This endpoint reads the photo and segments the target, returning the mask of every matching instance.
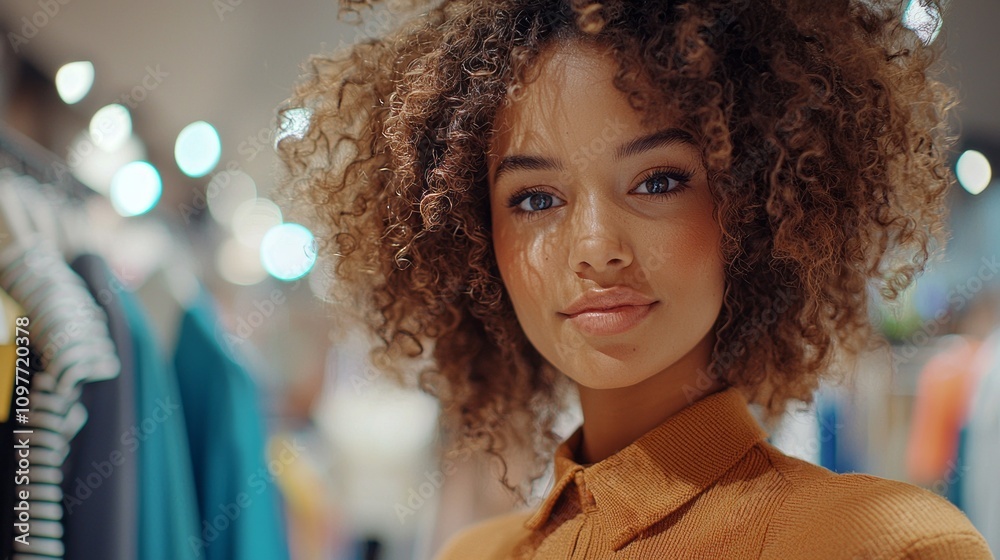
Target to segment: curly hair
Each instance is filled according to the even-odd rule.
[[[509,488],[503,449],[514,440],[531,445],[538,468],[558,441],[553,429],[570,385],[532,346],[519,325],[499,274],[492,246],[486,159],[495,114],[532,80],[533,61],[553,41],[578,39],[606,46],[619,66],[613,85],[644,115],[679,114],[696,135],[709,174],[726,266],[726,290],[716,329],[712,373],[742,391],[773,420],[792,398],[809,403],[821,377],[834,372],[838,355],[855,355],[875,339],[869,317],[869,294],[895,300],[947,241],[945,196],[952,181],[946,154],[953,141],[946,127],[955,92],[933,77],[941,46],[926,45],[902,23],[900,2],[835,0],[716,0],[644,2],[620,0],[460,0],[429,3],[409,0],[418,13],[401,20],[382,37],[368,37],[336,53],[312,56],[292,96],[278,113],[305,107],[311,114],[307,133],[286,137],[277,147],[285,170],[280,194],[315,223],[320,253],[336,261],[333,299],[360,306],[360,318],[380,340],[372,359],[402,383],[412,383],[441,400],[443,425],[461,447],[481,445],[503,465],[502,482]],[[379,1],[341,0],[342,14],[377,5]],[[412,365],[417,358],[432,358],[418,369]]]

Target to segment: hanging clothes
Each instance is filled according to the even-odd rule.
[[[123,288],[101,256],[83,254],[72,260],[71,267],[85,282],[91,293],[107,314],[109,329],[122,369],[116,378],[85,385],[80,400],[87,407],[89,419],[74,441],[65,464],[63,489],[64,499],[64,531],[65,556],[66,560],[100,558],[106,560],[130,560],[137,557],[138,468],[139,458],[137,451],[126,445],[124,436],[136,423],[135,365],[131,332],[120,295]]]
[[[970,391],[969,404],[966,408],[967,413],[962,422],[959,438],[955,468],[948,478],[947,498],[964,511],[968,510],[966,499],[967,476],[970,471],[969,458],[968,454],[970,437],[969,421],[973,402],[983,379],[993,368],[995,363],[1000,357],[1000,329],[995,329],[980,345],[971,365]]]
[[[255,382],[224,340],[226,333],[221,330],[211,295],[199,285],[198,294],[182,316],[174,359],[187,426],[202,524],[201,537],[197,544],[203,557],[209,560],[247,560],[261,558],[284,560],[290,557],[274,473],[269,472],[266,461],[265,431]]]
[[[1000,348],[1000,339],[996,332],[983,343],[990,346],[983,351],[990,351],[993,361],[977,384],[969,413],[965,446],[964,475],[962,482],[964,507],[969,518],[986,539],[993,551],[1000,551],[1000,488],[997,465],[1000,465]]]
[[[14,524],[16,521],[14,507],[20,502],[16,498],[16,471],[18,467],[19,451],[16,445],[14,430],[20,429],[11,409],[14,405],[12,397],[7,402],[3,420],[0,424],[0,448],[5,455],[5,460],[0,460],[0,504],[4,504],[0,512],[0,558],[9,559],[13,551]],[[7,369],[1,375],[10,375],[9,379],[4,380],[4,391],[10,391],[10,397],[14,396],[13,391],[16,383],[30,388],[30,380],[33,375],[31,365],[39,363],[38,355],[29,351],[29,355],[21,363],[17,362],[15,338],[17,318],[26,316],[25,311],[4,291],[0,289],[0,316],[3,320],[6,338],[0,342],[0,352],[4,356],[0,366]],[[18,372],[16,367],[29,366]],[[16,381],[16,377],[20,377],[20,381]]]
[[[919,375],[911,425],[907,446],[907,475],[913,482],[925,485],[932,485],[947,480],[951,472],[955,469],[960,433],[971,397],[973,374],[972,363],[982,341],[951,334],[942,340],[944,347],[927,361]]]
[[[121,300],[127,321],[131,328],[134,353],[137,422],[123,437],[128,448],[139,453],[139,469],[138,558],[145,560],[193,560],[201,557],[191,543],[200,533],[187,431],[176,378],[170,368],[142,308],[135,295],[129,292],[121,292]]]
[[[862,446],[857,440],[856,434],[858,430],[856,416],[860,416],[860,412],[846,390],[840,386],[823,384],[815,393],[815,401],[816,419],[818,423],[819,457],[819,465],[839,474],[866,471],[861,460]]]
[[[28,492],[32,521],[29,535],[14,539],[15,559],[47,557],[62,558],[64,554],[62,519],[63,515],[62,470],[71,442],[87,420],[85,405],[80,402],[81,384],[113,378],[119,374],[120,364],[108,331],[105,313],[94,301],[82,280],[71,270],[51,242],[37,235],[20,235],[9,242],[0,253],[0,286],[22,306],[30,319],[28,330],[32,342],[40,351],[43,369],[32,376],[29,418],[19,426],[30,431],[30,481],[18,485],[17,492]]]

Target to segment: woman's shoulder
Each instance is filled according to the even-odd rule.
[[[837,474],[820,467],[786,457],[783,465],[775,465],[788,483],[781,504],[769,525],[765,549],[775,553],[766,557],[822,557],[911,559],[934,558],[992,559],[988,545],[963,512],[941,496],[911,484],[861,473]]]
[[[435,560],[464,560],[470,558],[475,558],[484,560],[508,558],[515,545],[531,532],[524,525],[530,516],[531,512],[513,512],[483,520],[461,530],[446,541],[434,557]]]

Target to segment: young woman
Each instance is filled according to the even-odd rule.
[[[443,419],[462,445],[479,445],[502,461],[509,443],[529,443],[540,468],[553,461],[556,483],[538,507],[474,525],[450,540],[438,558],[991,558],[984,540],[957,508],[916,486],[859,474],[841,475],[780,453],[747,410],[751,401],[776,418],[791,398],[809,401],[818,381],[872,341],[867,309],[868,285],[892,299],[920,273],[935,245],[943,245],[948,139],[943,128],[952,93],[929,74],[937,53],[901,24],[898,2],[831,0],[675,1],[471,0],[438,3],[378,39],[366,40],[335,56],[315,56],[290,105],[311,114],[308,132],[279,145],[288,171],[285,194],[317,212],[323,252],[337,258],[335,296],[364,305],[361,318],[384,342],[373,355],[384,368],[441,399]],[[551,428],[566,395],[578,396],[585,421],[561,443]],[[415,377],[405,376],[407,360],[432,359]]]

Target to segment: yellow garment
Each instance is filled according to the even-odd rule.
[[[14,383],[16,371],[16,347],[12,344],[0,344],[0,422],[6,422],[10,415],[14,389]]]
[[[449,539],[435,559],[439,560],[530,558],[545,559],[824,559],[992,559],[986,543],[962,512],[941,497],[913,485],[862,474],[838,475],[826,469],[785,455],[765,441],[766,435],[750,413],[743,395],[733,387],[698,400],[611,457],[584,468],[572,455],[580,442],[582,427],[559,446],[554,457],[556,484],[542,503],[532,512],[513,513],[476,524]]]
[[[16,374],[17,360],[15,339],[18,335],[16,324],[16,319],[26,315],[22,307],[4,291],[0,289],[0,318],[7,324],[0,329],[4,339],[0,341],[0,422],[6,422],[10,416]],[[19,335],[24,336],[23,330]]]

